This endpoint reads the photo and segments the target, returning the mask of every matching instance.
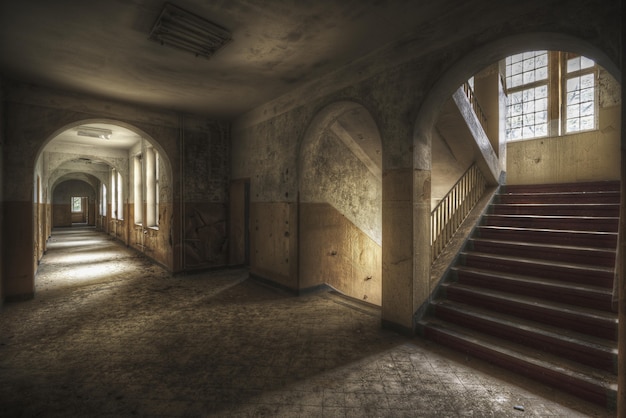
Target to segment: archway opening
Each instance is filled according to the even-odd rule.
[[[328,106],[320,111],[307,130],[299,152],[299,267],[299,289],[307,289],[326,284],[353,298],[380,306],[382,297],[382,147],[378,128],[370,113],[361,105],[349,102],[340,102]]]
[[[61,128],[42,146],[35,164],[35,177],[40,185],[34,199],[38,216],[34,217],[35,231],[36,262],[40,261],[46,251],[49,238],[64,228],[72,227],[81,229],[70,236],[66,230],[63,245],[57,240],[53,240],[57,247],[70,245],[77,246],[77,251],[90,256],[92,260],[99,259],[98,251],[107,252],[101,242],[94,247],[95,241],[102,241],[88,234],[87,227],[94,233],[98,231],[105,241],[111,238],[144,254],[159,264],[171,269],[173,265],[173,255],[169,234],[173,206],[172,197],[172,173],[167,155],[155,140],[136,128],[120,122],[104,120],[88,120],[78,122]]]

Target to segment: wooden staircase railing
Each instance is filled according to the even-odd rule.
[[[437,259],[443,250],[450,241],[457,230],[481,197],[486,188],[486,181],[477,165],[473,164],[463,175],[431,212],[431,256],[433,262]]]

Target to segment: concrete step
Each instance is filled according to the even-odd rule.
[[[512,241],[493,240],[478,238],[471,238],[468,242],[467,248],[472,251],[492,254],[505,255],[561,262],[568,262],[593,266],[612,267],[615,265],[615,260],[616,254],[615,249],[561,245],[534,242]]]
[[[590,336],[519,318],[496,313],[469,305],[447,300],[435,300],[431,307],[431,318],[435,318],[479,332],[550,353],[557,356],[617,375],[618,350],[616,342]]]
[[[601,191],[599,192],[589,192],[585,193],[571,192],[550,192],[500,193],[495,197],[494,202],[501,204],[578,204],[589,203],[620,204],[620,193],[617,191]]]
[[[501,215],[487,214],[482,217],[481,224],[487,226],[495,226],[538,229],[563,230],[603,232],[617,232],[619,223],[619,217],[586,217],[564,216],[545,216],[523,215]]]
[[[491,310],[496,312],[542,323],[613,341],[617,341],[617,314],[552,302],[527,296],[514,295],[509,293],[489,290],[457,283],[446,283],[441,286],[442,297],[453,301]]]
[[[578,183],[558,183],[544,184],[522,185],[505,185],[501,187],[501,192],[509,194],[520,193],[541,193],[552,192],[563,193],[568,192],[572,193],[605,192],[620,192],[620,183],[619,179],[614,181],[602,181]]]
[[[543,279],[551,279],[578,284],[582,284],[610,289],[613,289],[614,277],[614,268],[552,261],[504,255],[467,251],[460,253],[459,262],[464,266],[496,272],[515,274],[522,273],[527,276]]]
[[[504,273],[458,265],[451,268],[451,278],[455,279],[457,283],[469,286],[510,293],[514,295],[528,296],[552,302],[611,312],[613,308],[612,298],[614,289],[610,288],[579,284],[558,280],[539,279],[534,277],[510,273]]]
[[[498,203],[491,205],[490,210],[492,214],[501,215],[524,215],[547,216],[572,216],[595,217],[619,217],[619,203],[607,203],[603,204],[595,203],[563,204],[547,204],[529,203],[507,204]]]
[[[610,409],[615,409],[616,405],[617,391],[616,377],[610,373],[587,367],[578,363],[574,364],[557,356],[550,355],[542,351],[533,349],[476,332],[469,332],[465,329],[446,322],[435,320],[427,320],[419,322],[418,327],[424,336],[441,344],[469,354],[506,369],[542,382],[586,400],[603,405]]]
[[[617,233],[613,232],[584,231],[564,230],[557,230],[546,228],[537,228],[519,227],[478,225],[475,231],[475,237],[486,239],[505,241],[516,241],[530,243],[542,243],[554,245],[575,246],[602,248],[615,250],[617,245]]]

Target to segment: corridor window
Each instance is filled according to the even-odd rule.
[[[143,189],[142,156],[138,155],[133,158],[134,186],[134,222],[137,224],[141,224],[143,221]]]
[[[111,174],[111,202],[112,218],[122,220],[123,218],[123,200],[122,179],[121,174],[114,169],[112,169]]]
[[[505,59],[507,104],[506,121],[506,140],[511,141],[561,135],[561,134],[596,129],[596,91],[595,87],[596,67],[592,60],[578,55],[560,52],[532,51],[510,56]]]
[[[159,154],[151,147],[145,149],[144,153],[134,157],[134,217],[135,223],[154,228],[158,228],[159,180]]]
[[[107,188],[105,184],[101,184],[101,196],[100,215],[103,216],[107,216]]]

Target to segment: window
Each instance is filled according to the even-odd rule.
[[[123,213],[123,199],[122,178],[121,174],[117,171],[117,219],[121,220],[124,218]]]
[[[135,212],[134,219],[136,224],[144,224],[145,219],[145,226],[154,228],[158,227],[159,183],[159,156],[152,146],[144,149],[144,155],[140,154],[134,157],[134,208]]]
[[[111,202],[112,218],[122,220],[123,218],[123,210],[122,179],[121,174],[114,169],[112,169],[111,174]]]
[[[143,199],[142,158],[141,154],[134,156],[133,161],[134,185],[134,222],[137,224],[141,224],[143,221]]]
[[[71,197],[71,211],[74,213],[82,213],[82,197]]]
[[[562,131],[568,133],[595,129],[596,90],[595,86],[596,70],[595,63],[587,58],[567,53],[543,51],[532,51],[509,56],[505,60],[507,102],[506,123],[506,140],[510,141],[560,135]]]
[[[148,227],[158,227],[158,205],[159,183],[159,169],[158,171],[159,160],[158,153],[152,148],[147,148],[145,153],[146,157],[145,161],[146,165],[146,222]]]
[[[105,184],[101,184],[101,196],[100,215],[103,216],[107,216],[107,188]]]
[[[577,56],[573,54],[567,54],[565,83],[566,87],[565,116],[566,114],[565,133],[590,130],[594,129],[596,125],[596,93],[595,84],[596,74],[594,61],[582,56]]]
[[[535,51],[511,56],[506,58],[506,83],[508,94],[506,121],[506,141],[548,136],[548,51]]]

